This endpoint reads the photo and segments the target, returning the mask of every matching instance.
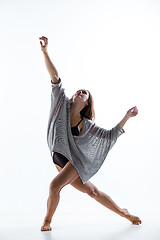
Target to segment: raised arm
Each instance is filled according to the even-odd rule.
[[[40,39],[44,41],[44,46],[40,40],[41,47],[42,53],[43,51],[46,66],[48,71],[51,78],[52,83],[59,83],[59,78],[58,73],[55,67],[50,59],[47,51],[48,39],[49,38],[47,38],[43,36],[38,39]]]
[[[132,117],[136,116],[138,114],[138,110],[136,106],[128,110],[126,114],[123,119],[118,123],[120,124],[118,124],[121,130],[123,129],[123,127],[129,118]]]

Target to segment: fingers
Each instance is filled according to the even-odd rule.
[[[131,112],[133,115],[137,115],[138,114],[138,110],[136,109],[132,109]]]
[[[137,109],[136,105],[135,107],[130,108],[132,109]]]
[[[133,111],[137,113],[138,115],[138,111],[137,107],[133,107]]]
[[[136,112],[134,111],[138,112],[138,110],[136,106],[134,108],[133,106],[130,110],[129,108],[129,111],[134,112]]]
[[[49,41],[47,40],[49,39],[44,36],[38,38],[41,39],[45,41]]]
[[[138,110],[136,106],[132,108],[135,110]]]
[[[134,107],[133,107],[127,111],[128,116],[133,117],[137,115],[138,114],[138,110],[136,106]]]
[[[44,36],[40,37],[38,38],[42,40],[43,40],[46,46],[48,43],[48,38],[47,38]],[[41,46],[43,46],[41,40],[40,42]]]
[[[45,36],[41,36],[43,37],[39,37],[42,38],[47,38]]]

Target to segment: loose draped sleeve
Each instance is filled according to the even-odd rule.
[[[107,141],[107,146],[108,150],[110,150],[116,142],[118,137],[124,133],[125,133],[124,129],[121,130],[119,126],[119,124],[118,124],[110,130],[107,130],[96,125],[96,123],[92,122],[90,121],[92,120],[87,121],[90,123],[90,128],[89,132],[90,134],[95,136],[98,140],[101,140],[101,144],[104,140],[106,144]]]
[[[87,158],[87,162],[88,162],[85,167],[87,168],[86,171],[89,174],[87,175],[92,174],[92,176],[97,172],[103,163],[106,157],[113,146],[116,142],[118,137],[122,135],[125,131],[120,129],[119,125],[118,124],[110,130],[107,130],[96,125],[97,124],[92,121],[93,120],[85,119],[86,125],[85,123],[84,136],[82,133],[81,137],[75,139],[79,148],[81,152],[85,153],[85,158]]]
[[[57,83],[52,83],[52,80],[51,83],[51,109],[50,109],[53,113],[53,115],[56,111],[58,106],[58,104],[60,104],[61,97],[64,95],[64,89],[62,87],[62,83],[60,78],[59,77],[59,82]]]
[[[58,115],[61,108],[61,106],[63,102],[65,94],[64,92],[64,88],[62,88],[62,83],[60,78],[59,77],[59,82],[57,83],[52,83],[52,80],[51,83],[51,103],[49,117],[48,121],[47,134],[47,140],[48,138],[49,132],[51,129],[51,124],[54,123],[55,120],[57,116]],[[53,130],[53,125],[52,128]]]

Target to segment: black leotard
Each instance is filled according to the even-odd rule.
[[[79,124],[83,119],[79,120],[81,121],[76,125],[77,126],[71,127],[72,135],[78,136],[79,134],[78,126]]]
[[[67,163],[69,161],[66,157],[59,153],[55,152],[54,151],[53,158],[53,162],[59,166],[63,168]],[[72,135],[78,136],[79,134],[78,126],[79,124],[83,119],[80,120],[80,121],[76,126],[72,127],[71,128]]]

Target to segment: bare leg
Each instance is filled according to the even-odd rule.
[[[43,226],[41,227],[41,231],[49,231],[53,228],[50,227],[50,225],[53,215],[55,212],[60,199],[60,192],[63,187],[68,184],[77,179],[79,176],[76,169],[73,166],[69,161],[62,170],[52,181],[50,185],[49,198],[48,196],[47,205],[47,213],[45,218],[44,219]]]
[[[103,192],[99,191],[99,193],[97,194],[95,194],[94,199],[106,207],[123,217],[127,218],[129,220],[134,224],[139,225],[139,222],[141,225],[142,221],[139,218],[135,216],[130,214],[127,209],[123,208],[125,209],[119,207],[108,195]]]
[[[97,192],[93,192],[92,195],[93,195],[92,197],[97,201],[109,209],[120,215],[122,215],[123,211],[122,210],[108,195],[101,191],[98,191],[98,194]]]
[[[54,194],[50,194],[47,201],[47,213],[45,218],[44,219],[43,225],[41,229],[43,231],[53,230],[52,229],[50,226],[52,219],[52,217],[55,212],[59,202],[60,198],[60,192],[58,192]]]
[[[71,185],[82,192],[86,193],[93,198],[98,202],[105,206],[106,207],[111,210],[123,217],[124,217],[129,220],[134,224],[138,225],[142,223],[142,221],[136,216],[130,214],[127,209],[123,208],[125,209],[120,208],[108,195],[103,192],[98,190],[96,186],[95,186],[89,181],[84,184],[82,182],[80,178],[80,177],[71,183]]]

